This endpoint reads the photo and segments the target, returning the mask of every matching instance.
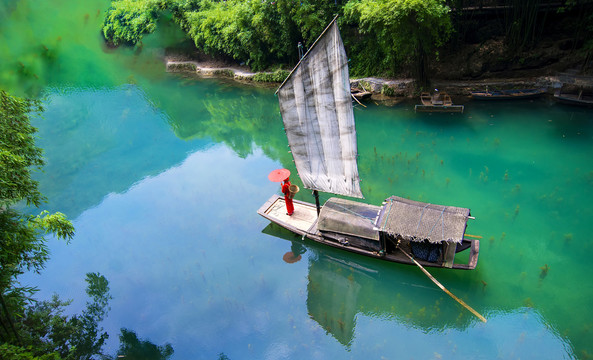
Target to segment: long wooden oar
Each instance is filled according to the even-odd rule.
[[[477,235],[464,234],[464,236],[475,238],[481,239],[484,237]]]
[[[400,247],[399,250],[404,254],[418,266],[435,284],[450,296],[476,316],[485,323],[487,322],[486,318],[485,318],[480,314],[468,305],[462,300],[457,297],[452,293],[448,290],[439,282],[419,263],[405,251]]]

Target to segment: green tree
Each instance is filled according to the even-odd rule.
[[[171,11],[173,18],[194,42],[197,48],[208,54],[218,57],[228,58],[245,63],[255,70],[263,70],[277,63],[296,63],[298,59],[297,43],[302,41],[307,47],[311,45],[340,7],[336,2],[325,2],[305,0],[297,2],[290,0],[266,1],[253,1],[231,0],[224,1],[206,0],[113,0],[106,15],[103,25],[103,33],[107,41],[115,45],[124,44],[135,44],[141,40],[144,35],[153,32],[156,28],[156,22],[163,11]]]
[[[8,344],[1,344],[0,349],[1,359],[6,360],[62,360],[57,353],[44,354],[40,355],[36,355],[35,352],[30,349],[23,348],[21,347]]]
[[[359,24],[361,34],[377,39],[369,44],[379,46],[381,52],[373,51],[374,56],[384,56],[384,60],[374,59],[374,63],[388,65],[392,74],[396,72],[399,64],[412,65],[414,76],[421,86],[428,86],[428,63],[430,58],[436,56],[436,49],[447,41],[452,31],[452,26],[449,14],[450,9],[446,6],[444,0],[355,0],[347,3],[344,10],[348,22]],[[365,56],[364,51],[361,56]]]
[[[102,29],[104,37],[115,46],[122,44],[135,44],[140,41],[145,34],[152,33],[156,28],[156,24],[162,9],[166,8],[166,0],[120,0],[112,2],[110,7],[107,12]]]
[[[22,200],[38,207],[44,198],[38,189],[38,183],[31,178],[30,174],[31,170],[40,170],[44,162],[41,149],[35,146],[34,134],[38,131],[29,123],[29,114],[33,112],[41,112],[42,108],[38,102],[30,100],[13,97],[4,91],[0,91],[0,207],[4,208]]]
[[[32,179],[31,172],[40,170],[44,162],[41,149],[36,146],[34,136],[36,129],[30,124],[29,115],[42,110],[39,102],[11,96],[0,89],[0,343],[19,344],[23,343],[15,324],[15,318],[22,318],[27,299],[35,289],[19,285],[17,277],[26,271],[40,272],[48,258],[48,250],[43,236],[54,234],[59,238],[70,240],[75,233],[71,222],[67,220],[64,214],[43,212],[36,216],[22,214],[10,207],[23,201],[32,206],[39,206],[45,199],[38,188],[38,183]]]

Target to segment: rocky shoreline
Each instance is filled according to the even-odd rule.
[[[432,80],[433,87],[454,97],[455,101],[461,103],[469,100],[470,92],[484,90],[488,87],[494,89],[545,88],[549,94],[553,94],[555,90],[565,85],[570,85],[578,87],[593,87],[593,76],[579,76],[575,72],[566,72],[551,76],[541,76],[497,79],[493,78],[477,80],[442,80],[436,79]],[[230,78],[238,81],[269,86],[269,83],[258,83],[253,80],[256,74],[245,67],[239,66],[231,66],[227,64],[208,61],[204,62],[196,61],[182,61],[170,59],[166,59],[166,70],[170,72],[195,74],[206,77],[221,77]],[[418,91],[415,86],[413,79],[388,79],[370,77],[358,79],[351,79],[350,83],[353,90],[360,90],[372,92],[372,99],[376,101],[385,101],[396,102],[418,97]]]

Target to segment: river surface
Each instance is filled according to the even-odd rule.
[[[16,95],[42,98],[46,111],[34,120],[47,161],[44,172],[35,175],[49,201],[42,209],[65,212],[75,225],[76,235],[69,245],[50,238],[51,258],[41,276],[27,275],[21,281],[39,287],[38,298],[47,300],[54,293],[74,300],[68,311],[78,313],[86,306],[85,273],[98,271],[108,279],[112,297],[108,316],[101,325],[111,335],[103,351],[117,356],[120,329],[125,328],[156,345],[172,344],[175,359],[274,359],[587,359],[593,356],[593,261],[593,111],[560,105],[549,100],[491,103],[467,102],[465,114],[416,114],[410,103],[355,108],[359,145],[359,166],[365,202],[377,204],[392,194],[423,201],[471,208],[473,217],[467,232],[482,236],[478,267],[472,271],[429,270],[446,287],[488,319],[484,324],[437,288],[417,268],[370,259],[314,244],[291,234],[258,216],[255,211],[280,187],[266,179],[271,170],[285,166],[295,174],[273,89],[257,88],[219,79],[206,79],[165,73],[163,58],[165,45],[184,45],[183,35],[165,23],[138,48],[107,49],[98,30],[109,1],[0,1],[0,87]],[[300,253],[300,261],[288,263],[282,259],[287,252]],[[298,199],[312,201],[309,191],[300,191]]]

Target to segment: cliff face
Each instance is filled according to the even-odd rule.
[[[590,58],[588,63],[585,50],[574,50],[572,39],[562,39],[556,40],[549,38],[542,40],[536,47],[516,53],[511,53],[504,47],[504,38],[488,39],[481,44],[466,44],[454,50],[446,50],[444,55],[439,61],[432,64],[431,71],[433,79],[454,80],[474,80],[498,78],[514,78],[547,76],[574,69],[582,73],[593,72],[593,63]]]
[[[455,13],[457,27],[448,45],[440,49],[440,59],[431,64],[431,74],[433,79],[459,80],[548,76],[569,70],[575,71],[583,75],[593,75],[593,47],[591,22],[593,22],[593,1],[577,1],[571,6],[565,6],[563,1],[555,2],[537,2],[537,6],[530,5],[526,2],[489,0],[479,3],[471,0],[464,3],[473,5]]]

